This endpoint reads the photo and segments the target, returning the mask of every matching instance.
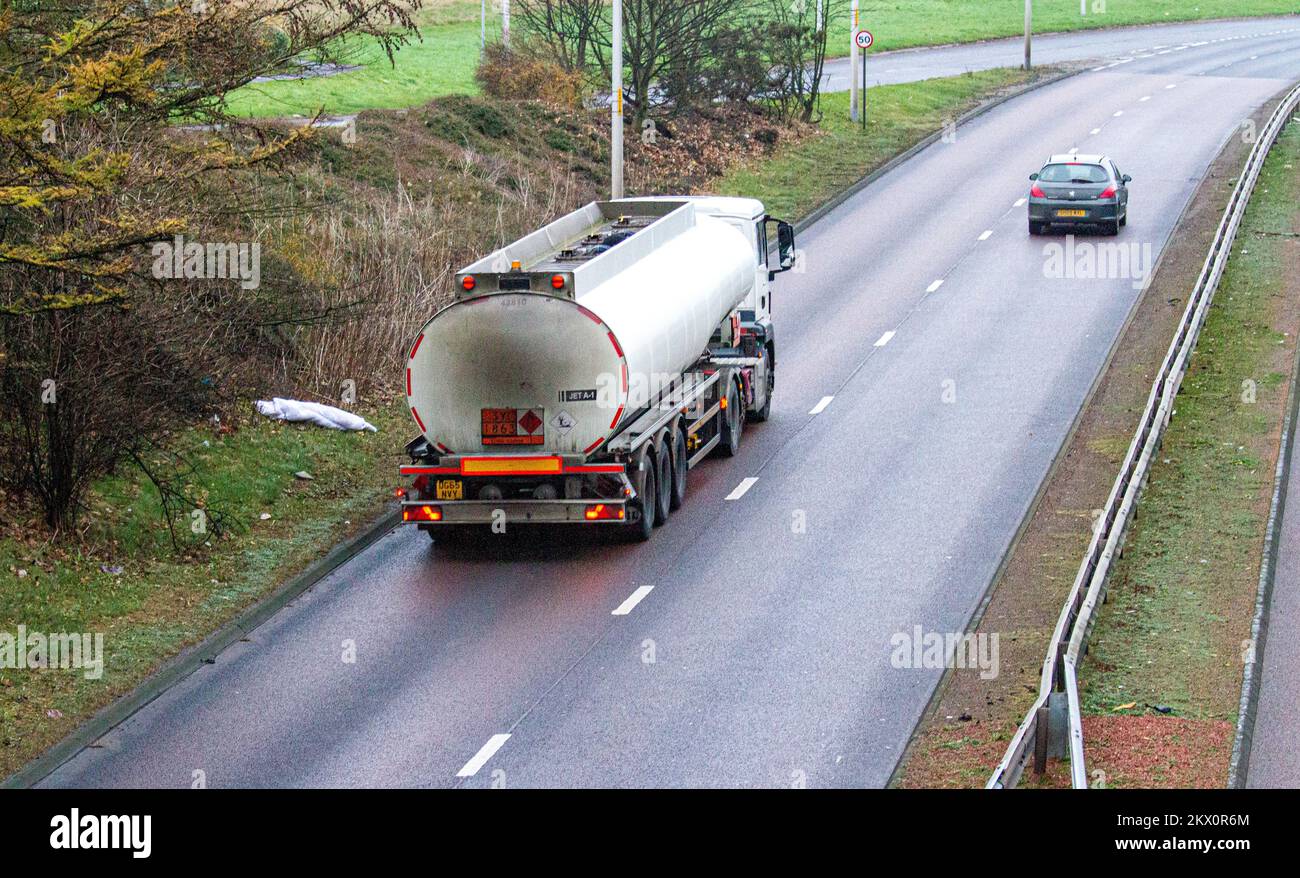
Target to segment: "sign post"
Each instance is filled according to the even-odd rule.
[[[854,47],[861,50],[860,66],[861,70],[861,105],[859,114],[863,132],[866,128],[866,104],[867,82],[866,69],[867,49],[874,43],[874,35],[868,30],[859,30],[855,33],[854,42]]]

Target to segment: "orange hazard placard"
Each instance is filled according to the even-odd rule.
[[[544,409],[486,408],[481,410],[482,422],[482,441],[484,445],[541,445],[544,441]]]

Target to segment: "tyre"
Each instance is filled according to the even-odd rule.
[[[1103,227],[1104,233],[1108,236],[1114,236],[1118,235],[1122,222],[1118,218],[1107,223]]]
[[[1121,218],[1119,224],[1122,227],[1127,225],[1127,211]]]
[[[727,403],[726,409],[722,412],[721,439],[718,446],[719,452],[723,457],[734,457],[739,451],[744,421],[744,412],[737,386],[733,381],[728,388],[726,399]]]
[[[1031,236],[1036,236],[1044,234],[1044,225],[1041,223],[1035,222],[1031,220],[1028,224],[1028,231]]]
[[[750,416],[756,422],[762,422],[767,420],[770,416],[771,406],[775,382],[774,367],[769,348],[766,354],[768,358],[769,367],[767,371],[767,389],[765,401],[763,407],[751,413]]]
[[[628,537],[634,541],[643,542],[651,538],[655,524],[656,473],[653,459],[647,456],[645,460],[646,467],[644,475],[643,490],[630,506],[639,512],[639,519],[628,526]]]
[[[671,487],[670,508],[676,511],[683,503],[686,495],[688,464],[685,432],[678,428],[674,428],[672,436],[672,447],[671,454],[673,477]]]
[[[656,470],[656,490],[653,495],[655,499],[655,526],[661,526],[666,523],[670,513],[673,477],[671,456],[669,452],[668,444],[665,437],[658,443],[655,456]]]

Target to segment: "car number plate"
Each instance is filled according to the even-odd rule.
[[[1084,210],[1058,210],[1055,214],[1059,217],[1085,217],[1088,213]]]
[[[436,499],[446,501],[463,500],[463,481],[456,479],[440,479],[436,481],[435,488]]]

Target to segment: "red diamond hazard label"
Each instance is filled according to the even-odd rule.
[[[519,427],[524,434],[533,434],[543,425],[543,421],[536,410],[530,409],[523,412],[518,421]]]

